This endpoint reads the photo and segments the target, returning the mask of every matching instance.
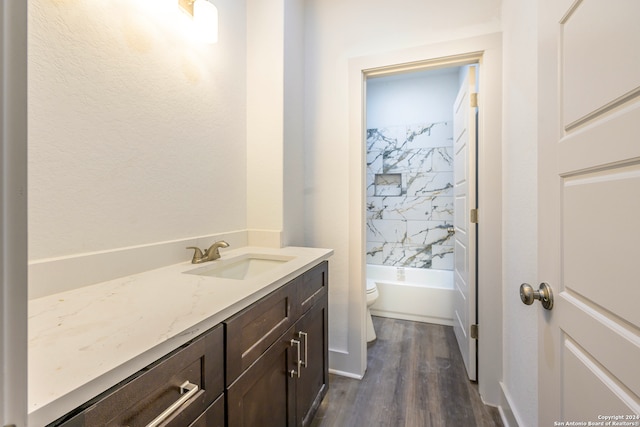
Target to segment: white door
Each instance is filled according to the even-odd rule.
[[[470,379],[475,381],[477,377],[477,365],[476,361],[477,343],[470,333],[471,327],[476,321],[476,224],[471,222],[470,211],[476,207],[476,66],[470,66],[466,77],[462,83],[454,105],[454,200],[454,227],[455,231],[454,252],[455,263],[454,270],[454,280],[455,288],[453,306],[454,331]]]
[[[545,310],[536,302],[534,307],[539,311],[539,426],[551,426],[570,421],[640,426],[640,167],[640,0],[541,0],[539,23],[539,280],[551,284],[555,299],[553,310]]]

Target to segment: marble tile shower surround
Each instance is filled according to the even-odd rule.
[[[371,129],[367,129],[367,263],[387,266],[444,269],[453,269],[453,234],[447,230],[453,225],[453,131],[451,121]]]

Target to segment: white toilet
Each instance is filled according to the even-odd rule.
[[[371,279],[367,279],[366,284],[366,300],[367,310],[366,317],[367,327],[366,336],[367,342],[372,342],[376,340],[376,334],[374,328],[370,310],[370,306],[371,306],[375,303],[379,296],[379,293],[375,281]]]

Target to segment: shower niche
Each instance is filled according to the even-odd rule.
[[[374,191],[374,196],[378,197],[391,196],[403,196],[402,178],[402,174],[375,174],[374,181],[375,188]]]

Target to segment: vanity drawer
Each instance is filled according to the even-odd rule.
[[[295,309],[296,300],[296,287],[302,281],[300,276],[225,321],[226,343],[226,386],[230,385],[253,363],[290,327],[295,323],[299,311]]]
[[[133,377],[107,391],[80,409],[78,414],[71,419],[61,424],[52,424],[67,427],[91,426],[128,427],[146,426],[166,409],[188,394],[188,390],[181,394],[181,385],[188,381],[186,389],[194,389],[192,385],[197,385],[198,389],[191,392],[191,397],[187,398],[161,425],[165,427],[183,427],[193,422],[224,392],[223,363],[224,351],[223,330],[222,325],[218,325],[209,332],[144,369]]]
[[[213,404],[195,421],[188,427],[225,427],[225,394],[219,396]]]
[[[306,272],[302,276],[302,282],[298,287],[297,291],[298,297],[298,302],[297,304],[300,316],[306,312],[327,293],[328,279],[328,262],[324,261]]]

